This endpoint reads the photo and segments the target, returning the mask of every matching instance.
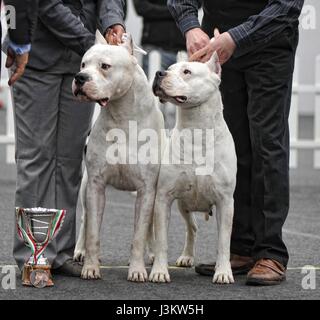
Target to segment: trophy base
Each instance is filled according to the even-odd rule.
[[[52,280],[51,270],[51,266],[49,265],[34,265],[25,263],[24,266],[22,273],[22,284],[25,286],[37,287],[38,288],[50,287],[54,286],[54,284]]]

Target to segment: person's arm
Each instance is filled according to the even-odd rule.
[[[186,37],[186,44],[187,50],[189,57],[199,50],[207,46],[210,40],[207,34],[200,28],[200,24],[198,18],[198,11],[201,6],[201,0],[168,0],[168,8],[184,36]]]
[[[32,37],[36,25],[38,9],[38,0],[23,0],[25,1],[17,0],[5,0],[4,2],[6,6],[13,6],[15,10],[16,14],[16,24],[14,29],[9,27],[8,31],[10,39],[16,46],[23,45],[30,45]]]
[[[79,18],[73,14],[69,8],[60,0],[41,0],[39,3],[39,17],[42,22],[59,41],[67,47],[76,52],[81,56],[94,44],[95,37],[83,24]]]
[[[103,32],[109,44],[118,45],[121,41],[122,35],[125,31],[125,25],[124,21],[125,11],[125,0],[100,0],[99,8],[99,17]]]
[[[110,27],[114,25],[120,25],[125,26],[124,19],[125,12],[124,11],[125,5],[125,1],[123,0],[102,0],[100,6],[100,11],[99,16],[102,27],[104,32]]]
[[[143,17],[144,18],[155,20],[172,19],[172,16],[166,5],[161,5],[151,2],[148,0],[135,0],[133,1],[135,9],[138,15]]]
[[[167,4],[168,8],[179,27],[183,35],[188,31],[195,28],[200,28],[200,25],[198,17],[198,11],[201,6],[201,0],[168,0]]]
[[[256,15],[250,17],[242,24],[229,30],[228,32],[233,39],[236,45],[236,49],[234,53],[235,56],[239,56],[248,52],[260,44],[266,43],[273,37],[280,34],[289,25],[297,21],[300,15],[305,0],[271,0],[262,12]]]
[[[8,35],[6,52],[7,56],[6,63],[6,68],[12,68],[12,72],[9,79],[8,84],[11,85],[15,83],[23,74],[29,58],[29,52],[31,49],[31,43],[37,20],[38,8],[38,0],[26,0],[22,2],[18,0],[5,0],[5,6],[12,6],[15,10],[16,15],[15,28],[8,28]]]

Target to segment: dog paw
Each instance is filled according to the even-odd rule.
[[[192,256],[182,255],[177,259],[176,264],[176,266],[179,267],[192,267],[194,263],[194,257]]]
[[[234,283],[234,280],[231,268],[230,266],[226,267],[217,267],[215,273],[213,277],[213,283],[222,284],[229,284]]]
[[[86,265],[86,263],[83,267],[81,277],[82,279],[89,280],[101,279],[101,275],[99,265]]]
[[[75,249],[74,253],[73,260],[77,262],[84,262],[85,254],[85,250],[81,250]]]
[[[157,268],[152,268],[152,270],[150,274],[149,279],[150,282],[159,283],[167,283],[171,282],[169,273],[167,267],[155,267]]]
[[[136,282],[146,282],[148,278],[148,275],[146,270],[144,267],[140,267],[130,266],[129,268],[127,280],[129,281]]]

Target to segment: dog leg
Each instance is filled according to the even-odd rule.
[[[195,240],[196,236],[197,228],[196,222],[193,213],[187,211],[183,208],[182,207],[180,203],[178,201],[178,204],[179,210],[186,223],[186,232],[185,243],[183,251],[181,255],[177,260],[176,262],[176,266],[181,267],[192,267],[194,263],[195,247]]]
[[[229,200],[225,199],[222,200],[217,203],[217,213],[218,235],[218,251],[215,272],[213,279],[213,283],[225,284],[234,283],[234,280],[231,268],[230,261],[230,246],[232,227],[233,215],[234,209],[232,196]]]
[[[100,269],[99,255],[100,249],[100,229],[102,222],[103,215],[105,204],[105,187],[102,183],[95,181],[89,179],[86,190],[86,203],[87,207],[86,228],[86,247],[86,255],[84,260],[84,264],[81,277],[84,279],[97,279],[101,278]]]
[[[167,237],[168,227],[170,216],[170,212],[171,204],[166,197],[157,196],[155,203],[154,217],[155,225],[155,237],[156,241],[155,248],[155,258],[153,266],[149,277],[149,281],[157,283],[166,282],[170,282],[170,278],[168,268],[168,260],[167,256],[168,246],[168,241]]]
[[[128,280],[135,282],[145,282],[148,277],[147,272],[145,268],[144,257],[145,247],[149,225],[152,223],[152,215],[154,203],[155,193],[155,189],[150,191],[150,188],[146,188],[146,189],[138,191],[137,198],[137,203],[135,217],[135,227],[130,259],[130,263],[128,275]]]
[[[148,261],[148,264],[152,265],[154,261],[155,256],[154,253],[155,238],[154,237],[154,227],[153,218],[152,221],[149,226],[147,238],[146,248],[146,252]]]
[[[82,262],[84,261],[85,253],[85,246],[86,214],[86,210],[87,210],[85,201],[86,195],[87,175],[86,169],[84,172],[80,190],[80,200],[83,212],[82,215],[81,220],[81,224],[77,241],[74,253],[74,258],[73,256],[74,261]]]

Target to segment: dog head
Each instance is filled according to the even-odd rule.
[[[191,62],[179,62],[171,66],[165,71],[161,71],[157,72],[153,83],[153,91],[155,95],[159,97],[160,101],[165,102],[170,102],[181,107],[185,108],[198,106],[206,102],[215,92],[219,90],[219,86],[221,81],[221,68],[217,53],[215,52],[207,63]]]
[[[123,41],[119,46],[109,45],[99,31],[97,31],[95,45],[90,48],[85,54],[82,59],[80,71],[75,77],[72,84],[72,90],[74,95],[81,100],[86,101],[97,101],[101,106],[106,107],[109,101],[118,99],[125,95],[131,86],[133,81],[134,71],[137,61],[133,54],[133,44],[131,36],[127,34],[124,34]]]

